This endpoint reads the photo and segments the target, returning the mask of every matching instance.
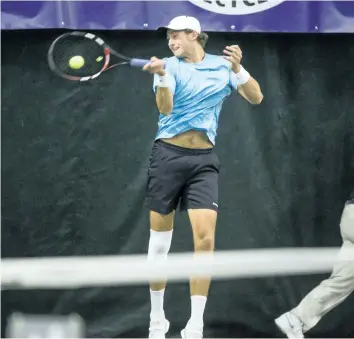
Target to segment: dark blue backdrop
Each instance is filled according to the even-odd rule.
[[[2,1],[2,29],[32,29],[55,28],[86,29],[102,29],[107,30],[114,29],[149,30],[165,24],[176,15],[189,15],[196,16],[201,22],[204,30],[209,31],[279,32],[354,32],[354,6],[352,1],[294,1],[272,0],[240,0],[236,1],[224,0],[219,1],[211,0],[195,0],[191,1]]]

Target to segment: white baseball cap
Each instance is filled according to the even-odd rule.
[[[160,27],[157,29],[168,29],[176,31],[182,31],[188,29],[195,31],[198,33],[201,33],[201,25],[199,21],[194,17],[188,16],[178,16],[171,20],[169,24],[166,26]]]

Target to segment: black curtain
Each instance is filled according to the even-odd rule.
[[[152,90],[152,77],[136,69],[124,68],[106,73],[93,82],[82,84],[65,81],[52,74],[47,66],[46,55],[50,43],[61,31],[2,31],[2,257],[62,256],[147,253],[149,232],[148,213],[143,207],[148,159],[157,127],[158,114]],[[238,43],[243,51],[243,65],[260,82],[265,98],[260,106],[252,106],[235,94],[225,102],[220,121],[216,148],[221,162],[220,185],[220,208],[216,244],[218,250],[234,249],[321,246],[340,246],[341,240],[338,226],[343,206],[354,183],[354,46],[349,35],[237,34],[211,33],[206,52],[221,54],[225,45]],[[273,319],[297,304],[306,293],[328,275],[311,275],[213,281],[205,314],[205,337],[264,337],[281,336],[274,326]],[[12,312],[66,314],[75,311],[87,321],[89,337],[143,337],[147,335],[150,306],[148,287],[139,285],[113,288],[88,288],[75,290],[41,291],[7,291],[2,293],[2,325]],[[154,32],[101,32],[95,32],[105,37],[109,44],[126,54],[138,57],[169,56],[166,40]],[[327,316],[309,335],[315,337],[347,337],[354,334],[354,300],[352,296]],[[171,322],[170,336],[177,335],[190,316],[188,283],[169,283],[166,293],[166,313]],[[187,216],[178,213],[172,247],[173,252],[192,251],[192,238]]]

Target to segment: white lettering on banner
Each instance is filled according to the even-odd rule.
[[[265,11],[280,4],[286,0],[188,0],[192,3],[199,7],[212,12],[227,15],[245,15]]]

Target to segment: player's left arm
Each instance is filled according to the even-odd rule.
[[[225,59],[231,62],[231,69],[234,75],[232,75],[235,79],[235,83],[237,83],[237,89],[239,94],[252,104],[260,104],[263,99],[263,95],[260,87],[258,83],[241,65],[242,53],[241,49],[236,44],[231,46],[226,46],[224,53],[226,54]]]

